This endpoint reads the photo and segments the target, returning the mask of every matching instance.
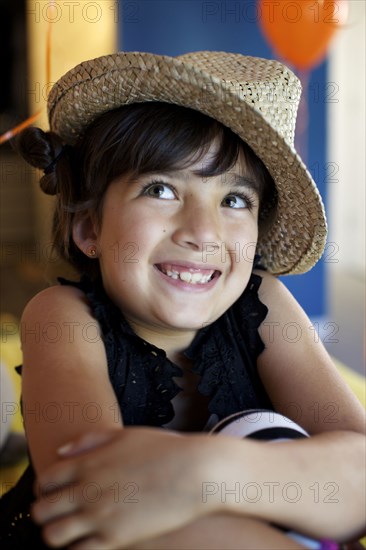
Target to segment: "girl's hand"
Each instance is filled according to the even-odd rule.
[[[126,428],[116,432],[90,435],[69,449],[64,448],[61,453],[66,457],[40,475],[37,488],[39,495],[32,509],[32,518],[43,527],[43,536],[47,544],[56,548],[64,546],[74,549],[119,549],[131,547],[139,542],[179,528],[200,517],[215,510],[215,506],[210,506],[202,502],[202,480],[207,479],[207,435],[175,437],[173,433],[153,428]]]

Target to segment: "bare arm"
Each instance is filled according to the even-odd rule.
[[[268,315],[260,327],[259,331],[265,345],[265,349],[258,358],[258,371],[276,410],[303,426],[311,435],[334,430],[349,430],[365,434],[365,411],[357,399],[341,377],[304,311],[283,284],[270,274],[258,272],[263,279],[259,291],[260,300],[269,308]]]
[[[208,480],[213,484],[205,486],[207,500],[217,499],[228,511],[271,522],[317,538],[332,538],[342,542],[352,540],[363,535],[366,530],[365,517],[365,443],[363,435],[352,432],[329,432],[307,439],[274,444],[268,443],[256,443],[249,441],[231,441],[227,443],[225,463],[217,464],[217,475]],[[224,457],[224,451],[216,454],[221,462]],[[234,487],[237,491],[234,496],[230,492]]]
[[[315,538],[333,538],[340,541],[352,540],[364,533],[365,525],[364,471],[365,449],[363,435],[351,432],[328,432],[309,439],[272,444],[221,436],[190,435],[177,437],[163,431],[150,428],[126,428],[113,436],[107,444],[86,454],[54,465],[40,475],[41,488],[55,483],[58,489],[65,488],[61,497],[52,494],[38,500],[33,512],[36,520],[44,526],[45,537],[57,548],[81,537],[95,536],[109,548],[127,548],[183,528],[192,522],[213,514],[241,516],[262,522],[271,522],[300,532]],[[85,501],[84,489],[91,480],[99,486],[101,492],[96,501]],[[75,488],[71,503],[68,489],[71,485]],[[129,499],[132,483],[135,490],[134,500]],[[115,489],[120,491],[116,499]]]
[[[36,296],[27,306],[21,319],[21,329],[23,360],[22,383],[23,412],[26,432],[32,459],[37,475],[59,458],[56,452],[58,447],[91,431],[117,430],[122,428],[122,421],[117,412],[115,396],[108,377],[106,354],[99,327],[90,310],[82,292],[72,287],[57,286],[48,288]]]

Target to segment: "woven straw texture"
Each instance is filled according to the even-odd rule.
[[[297,110],[301,92],[300,82],[288,68],[276,61],[222,52],[197,52],[183,55],[175,58],[139,52],[121,52],[84,62],[67,73],[55,84],[49,96],[48,105],[50,128],[61,136],[66,143],[73,145],[90,123],[102,113],[126,104],[150,101],[161,101],[193,108],[217,120],[232,130],[246,141],[266,166],[275,181],[278,192],[278,214],[272,229],[259,240],[257,249],[267,270],[275,274],[304,273],[316,263],[323,253],[326,237],[326,223],[323,204],[315,183],[294,148],[294,138]]]

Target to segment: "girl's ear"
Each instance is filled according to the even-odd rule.
[[[83,253],[89,257],[97,257],[97,232],[96,225],[91,216],[90,213],[85,213],[76,214],[74,219],[73,226],[72,234],[73,240],[76,245]]]

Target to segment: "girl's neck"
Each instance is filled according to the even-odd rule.
[[[165,351],[168,358],[173,362],[180,366],[184,366],[185,357],[183,351],[187,349],[193,340],[198,330],[181,331],[165,330],[164,328],[156,327],[149,327],[138,325],[135,322],[128,320],[135,333],[143,339],[156,347]]]

